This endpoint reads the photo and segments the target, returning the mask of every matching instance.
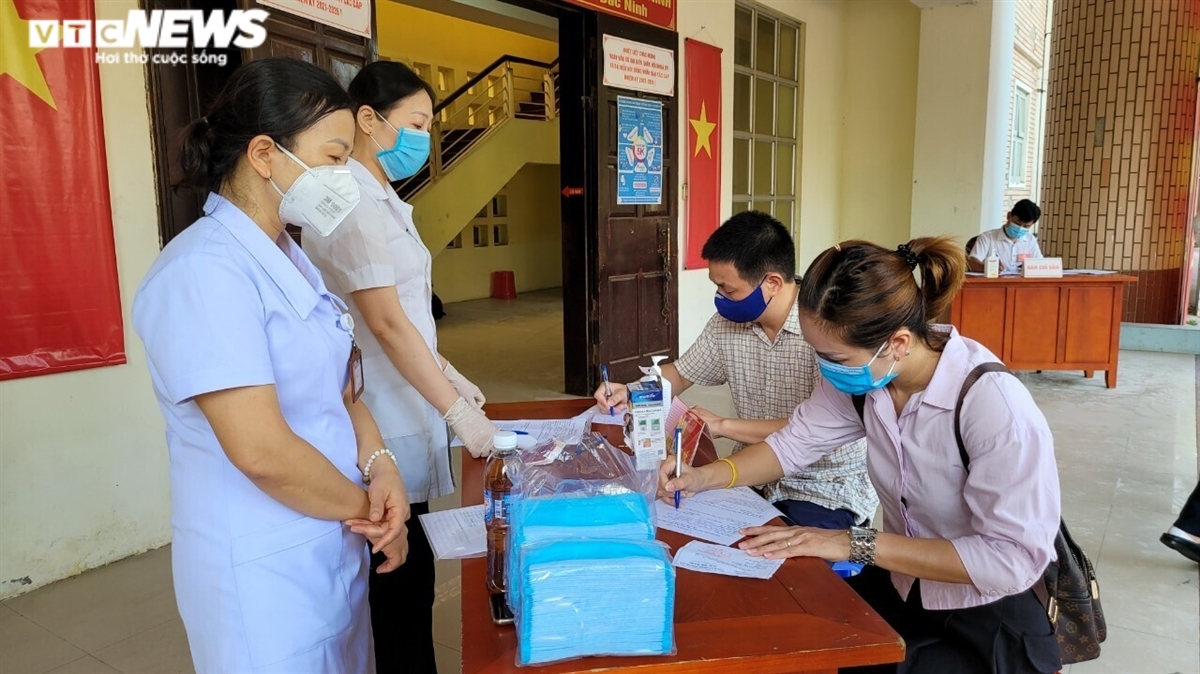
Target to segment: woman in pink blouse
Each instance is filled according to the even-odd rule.
[[[1057,642],[1040,602],[1031,590],[1055,555],[1053,544],[1060,521],[1060,496],[1051,429],[1019,379],[1002,372],[982,375],[961,406],[962,439],[968,460],[964,466],[955,437],[954,416],[963,382],[977,365],[999,360],[982,345],[930,320],[946,313],[964,278],[965,260],[961,247],[949,238],[919,238],[892,251],[861,240],[844,243],[822,252],[804,275],[799,294],[802,334],[817,352],[822,378],[811,398],[797,407],[786,428],[727,459],[671,477],[674,466],[663,464],[661,495],[769,483],[810,464],[830,450],[864,436],[868,439],[868,470],[883,507],[883,529],[826,530],[801,527],[757,527],[747,530],[743,550],[770,558],[806,556],[868,565],[851,584],[906,640],[906,662],[869,671],[924,672],[1056,672],[1060,667]],[[862,413],[856,410],[854,397],[861,397]]]

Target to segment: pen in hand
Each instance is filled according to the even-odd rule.
[[[612,394],[608,372],[606,365],[601,365],[601,371],[605,389],[606,398],[611,398]],[[615,414],[614,408],[611,404],[609,407],[609,415],[611,416]]]
[[[681,477],[682,469],[682,446],[683,428],[676,428],[675,433],[675,450],[676,466],[675,475],[677,479]],[[674,505],[677,510],[680,507],[681,499],[681,492],[677,490],[674,493]]]

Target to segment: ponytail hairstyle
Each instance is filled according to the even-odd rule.
[[[231,178],[240,158],[244,156],[250,141],[256,136],[266,135],[291,151],[296,136],[333,112],[352,109],[349,96],[332,75],[316,66],[294,58],[270,57],[251,61],[240,66],[232,74],[206,116],[194,121],[184,130],[179,160],[183,178],[176,186],[211,192],[219,191]]]
[[[827,250],[817,257],[804,275],[799,290],[799,309],[815,318],[844,343],[850,346],[875,351],[900,328],[905,327],[934,351],[942,351],[948,336],[930,329],[930,323],[948,310],[955,295],[963,284],[966,262],[962,248],[950,237],[925,237],[915,239],[892,250],[861,240],[845,242]],[[914,270],[919,270],[920,282],[914,277]]]
[[[348,92],[352,101],[355,114],[364,106],[371,108],[377,115],[385,116],[403,100],[421,91],[426,92],[435,105],[438,98],[432,86],[406,65],[400,62],[382,61],[375,61],[363,67],[352,80],[348,88]]]

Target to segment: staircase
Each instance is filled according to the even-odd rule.
[[[558,131],[559,92],[557,62],[546,63],[505,55],[434,106],[430,162],[419,172],[407,180],[391,183],[400,197],[414,206],[414,216],[422,239],[435,257],[524,165],[531,163],[559,164]]]

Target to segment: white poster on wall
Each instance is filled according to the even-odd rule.
[[[603,39],[603,85],[666,96],[675,96],[675,55],[673,50],[631,41],[604,34]]]
[[[259,4],[265,7],[277,9],[295,15],[300,16],[349,33],[366,37],[371,37],[371,23],[372,11],[371,0],[258,0]]]

